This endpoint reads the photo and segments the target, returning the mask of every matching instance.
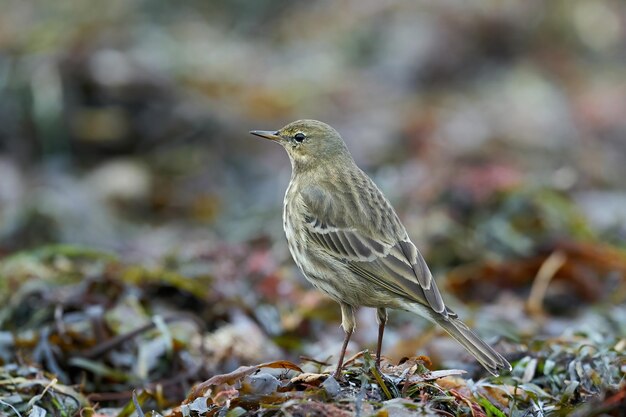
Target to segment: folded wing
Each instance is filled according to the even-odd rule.
[[[334,202],[331,197],[319,189],[301,193],[306,207],[305,225],[311,244],[316,245],[335,258],[345,262],[353,272],[376,285],[407,299],[429,306],[436,313],[446,314],[446,308],[428,266],[419,251],[410,240],[390,205],[384,200],[386,212],[393,214],[391,218],[386,219],[382,216],[367,211],[373,206],[366,201],[354,201],[358,196]],[[379,205],[381,199],[376,199]]]

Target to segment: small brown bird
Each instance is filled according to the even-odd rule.
[[[510,364],[463,323],[456,314],[446,307],[426,262],[410,238],[391,205],[371,179],[356,165],[341,136],[330,125],[314,120],[298,120],[276,131],[253,131],[249,133],[277,142],[287,150],[292,166],[292,176],[284,198],[283,224],[292,257],[307,279],[315,286],[340,304],[345,335],[335,375],[340,376],[346,349],[350,338],[355,329],[355,308],[363,306],[376,308],[379,327],[376,360],[379,365],[387,308],[400,309],[416,313],[440,325],[475,357],[490,373],[497,375],[500,370],[511,370]]]

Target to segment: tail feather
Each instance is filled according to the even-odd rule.
[[[447,317],[441,316],[436,317],[434,321],[441,325],[445,330],[474,356],[477,360],[483,366],[492,374],[497,376],[501,370],[511,371],[511,366],[507,360],[482,340],[466,325],[460,320],[451,314]]]

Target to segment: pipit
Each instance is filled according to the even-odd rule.
[[[355,327],[355,308],[363,306],[376,308],[379,327],[376,360],[379,365],[388,308],[404,310],[418,314],[439,325],[472,354],[490,373],[497,375],[500,370],[511,370],[510,364],[463,323],[453,311],[446,307],[426,262],[410,238],[392,206],[374,183],[355,163],[343,140],[336,130],[324,123],[312,120],[298,120],[276,131],[253,131],[249,133],[277,142],[287,150],[292,166],[292,176],[284,198],[283,224],[292,257],[307,279],[317,288],[328,295],[340,305],[345,336],[334,376],[340,377],[346,348]]]

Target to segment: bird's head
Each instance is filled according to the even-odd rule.
[[[325,123],[314,120],[298,120],[287,125],[276,131],[250,131],[251,134],[279,143],[284,147],[289,155],[294,167],[304,168],[312,166],[320,166],[324,162],[347,156],[351,158],[343,140],[337,131]]]

